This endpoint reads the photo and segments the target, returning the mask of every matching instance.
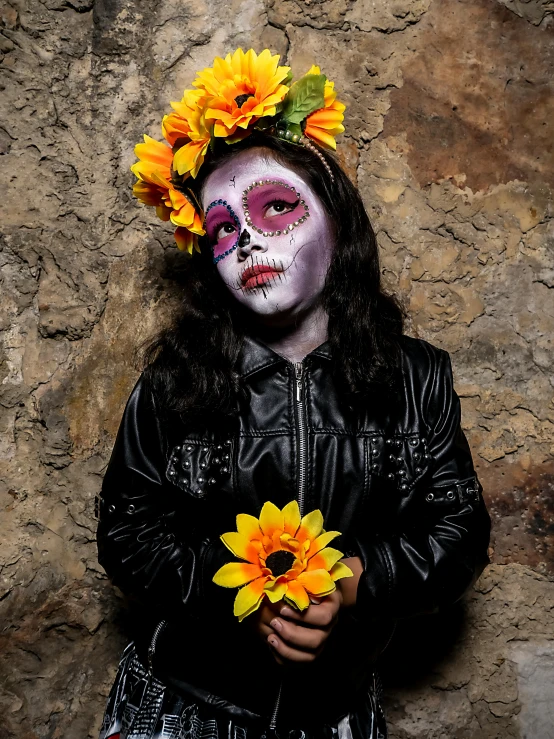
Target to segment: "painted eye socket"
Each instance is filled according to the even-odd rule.
[[[214,242],[216,243],[232,234],[236,233],[236,229],[234,225],[230,223],[226,223],[217,228],[215,235]]]
[[[264,218],[270,218],[276,216],[282,215],[286,213],[291,212],[299,205],[299,199],[294,203],[290,203],[283,200],[275,200],[266,207],[264,214]]]
[[[302,195],[293,185],[276,180],[267,180],[253,183],[243,193],[242,201],[247,227],[266,235],[279,235],[283,232],[288,233],[291,227],[296,227],[303,223],[309,215],[309,208]]]
[[[211,202],[206,211],[205,227],[207,237],[213,251],[213,258],[216,263],[232,252],[236,247],[240,233],[240,223],[238,218],[229,204],[222,199]]]

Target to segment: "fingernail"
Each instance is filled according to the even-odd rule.
[[[275,637],[271,636],[269,637],[268,638],[268,642],[274,647],[276,647],[278,643],[277,639]]]
[[[293,613],[289,606],[285,606],[280,610],[280,614],[284,616],[289,616],[293,615]]]
[[[271,626],[278,631],[281,631],[282,627],[282,623],[277,619],[273,619],[270,623],[270,627]]]
[[[321,602],[321,600],[316,597],[312,596],[310,596],[310,602],[313,604],[320,604]]]

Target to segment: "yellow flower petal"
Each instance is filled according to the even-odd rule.
[[[343,553],[338,550],[329,547],[320,551],[309,558],[306,569],[308,571],[312,571],[321,569],[328,571],[343,557]]]
[[[293,500],[283,507],[282,512],[284,520],[284,531],[294,537],[300,525],[301,519],[299,506],[297,500]]]
[[[285,600],[289,600],[301,611],[306,609],[310,604],[309,596],[302,584],[297,581],[289,581]]]
[[[311,556],[318,552],[325,547],[334,539],[339,536],[340,536],[340,532],[336,531],[327,531],[316,538],[311,544],[309,550],[309,556]]]
[[[253,546],[250,540],[239,533],[232,532],[221,535],[221,539],[225,545],[233,554],[241,559],[245,560],[254,564],[259,562],[259,556],[257,548]]]
[[[326,570],[321,569],[310,572],[303,572],[298,576],[297,581],[299,583],[310,593],[317,596],[324,596],[329,594],[335,590],[336,588],[335,584],[330,575]]]
[[[258,519],[249,514],[238,514],[236,518],[237,530],[239,533],[250,540],[255,539],[261,539],[262,535]]]
[[[308,538],[311,542],[321,534],[323,527],[323,516],[320,510],[314,510],[302,518],[299,529],[295,535],[299,542],[304,543]]]
[[[330,575],[334,582],[338,580],[345,577],[349,577],[353,576],[353,572],[348,566],[341,562],[337,562],[330,571]]]
[[[283,520],[283,514],[279,508],[269,501],[263,504],[259,520],[260,527],[265,536],[272,537],[277,530],[282,534],[284,525]]]
[[[264,590],[269,599],[273,604],[281,600],[287,592],[288,588],[288,584],[285,578],[279,578],[276,580],[270,581],[265,584]]]
[[[264,589],[266,578],[261,577],[257,579],[241,588],[238,592],[234,602],[234,615],[238,617],[239,622],[256,610],[259,606],[264,596]]]
[[[240,587],[262,576],[261,568],[257,564],[235,563],[229,563],[222,566],[215,574],[213,578],[213,582],[218,585],[229,588]]]

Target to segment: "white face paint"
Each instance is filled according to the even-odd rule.
[[[333,231],[321,201],[300,175],[274,160],[270,152],[256,149],[243,152],[221,166],[207,177],[202,190],[202,205],[206,215],[206,230],[220,277],[238,301],[269,322],[287,323],[318,305],[334,246]]]

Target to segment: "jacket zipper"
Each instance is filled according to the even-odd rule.
[[[307,454],[307,438],[306,413],[304,399],[304,389],[303,385],[304,367],[302,362],[295,362],[294,367],[295,393],[296,415],[296,428],[298,443],[298,452],[297,456],[298,462],[298,503],[301,517],[304,515],[304,504],[306,480]],[[279,687],[278,692],[270,720],[269,727],[271,732],[276,733],[276,725],[280,706],[283,683],[281,681]]]
[[[276,728],[277,718],[279,710],[281,697],[282,687],[282,681],[281,681],[272,714],[270,719],[269,728],[271,732],[276,734]]]
[[[147,655],[148,663],[148,672],[151,677],[153,673],[153,663],[157,641],[162,631],[166,625],[166,620],[161,620],[158,624],[155,629],[149,646]]]
[[[307,455],[307,442],[306,413],[304,399],[304,389],[303,384],[304,368],[302,362],[296,362],[294,366],[296,391],[295,395],[296,403],[296,416],[298,447],[298,502],[301,516],[304,516],[304,503],[306,479]]]

